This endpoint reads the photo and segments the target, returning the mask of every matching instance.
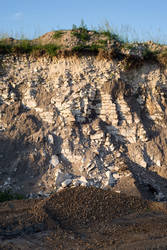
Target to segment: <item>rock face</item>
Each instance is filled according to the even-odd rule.
[[[34,195],[40,193],[46,194],[64,187],[81,185],[86,186],[92,185],[103,188],[114,187],[121,181],[122,177],[134,178],[137,187],[146,198],[152,197],[154,199],[167,199],[166,175],[167,147],[167,128],[166,124],[167,100],[167,84],[166,73],[156,64],[146,63],[140,68],[124,72],[116,61],[99,60],[94,56],[88,56],[53,59],[43,57],[36,59],[24,56],[17,57],[11,56],[2,56],[1,61],[2,68],[0,78],[0,189],[12,189],[16,191]]]

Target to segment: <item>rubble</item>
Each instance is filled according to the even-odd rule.
[[[159,64],[143,64],[138,70],[134,69],[125,73],[117,61],[103,59],[97,60],[96,56],[59,58],[50,58],[41,57],[36,59],[22,55],[16,58],[7,55],[2,57],[2,62],[5,68],[5,73],[0,76],[0,141],[1,145],[0,152],[0,185],[5,188],[8,178],[10,178],[9,188],[20,190],[27,194],[37,194],[41,192],[50,193],[61,188],[69,186],[97,186],[102,188],[113,187],[124,176],[130,176],[129,172],[123,170],[127,168],[131,173],[131,177],[136,178],[136,182],[142,184],[142,178],[140,170],[147,172],[148,178],[144,181],[154,186],[153,182],[149,179],[150,169],[154,166],[154,173],[159,176],[160,170],[165,168],[167,159],[167,149],[166,144],[167,138],[166,115],[166,95],[167,85],[166,76],[160,69]],[[164,194],[165,189],[164,184],[166,178],[161,175],[158,192]],[[155,183],[158,178],[154,174]]]

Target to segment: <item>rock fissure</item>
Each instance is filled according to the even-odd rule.
[[[24,193],[30,196],[47,195],[55,190],[60,190],[68,186],[88,186],[92,185],[102,188],[112,188],[121,192],[127,192],[120,188],[122,183],[132,179],[136,187],[144,197],[149,198],[148,192],[152,192],[152,200],[167,200],[166,173],[167,149],[166,145],[167,137],[166,117],[167,101],[166,91],[167,87],[167,81],[166,76],[157,64],[144,63],[140,68],[124,72],[116,60],[98,60],[95,56],[58,58],[52,59],[43,57],[36,59],[28,58],[23,55],[18,58],[6,55],[0,60],[4,67],[0,75],[0,189],[10,189]]]

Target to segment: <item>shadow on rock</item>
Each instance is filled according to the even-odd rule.
[[[166,201],[167,199],[167,179],[164,178],[159,175],[155,172],[149,170],[142,167],[138,164],[132,161],[128,158],[127,160],[126,158],[126,163],[133,176],[133,177],[135,180],[135,184],[137,188],[141,194],[144,199],[156,201]]]

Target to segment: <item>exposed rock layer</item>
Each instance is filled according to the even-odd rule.
[[[77,58],[76,57],[53,59],[43,57],[36,59],[24,56],[17,57],[11,56],[4,56],[1,60],[0,87],[0,189],[6,189],[11,188],[16,191],[28,194],[47,194],[54,190],[59,190],[67,186],[88,185],[93,185],[97,187],[113,187],[117,191],[122,184],[121,180],[135,184],[139,190],[145,197],[160,200],[166,199],[166,164],[167,156],[166,143],[167,137],[166,118],[167,96],[166,92],[167,88],[166,72],[161,70],[158,64],[145,63],[140,68],[125,72],[121,68],[118,62],[114,61],[100,60],[93,56]]]

